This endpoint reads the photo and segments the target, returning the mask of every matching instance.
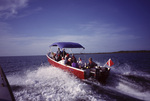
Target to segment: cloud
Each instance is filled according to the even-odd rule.
[[[83,33],[88,36],[84,37],[89,41],[85,41],[88,42],[84,45],[88,44],[87,47],[91,46],[91,49],[87,49],[91,52],[106,52],[111,51],[128,50],[132,50],[141,49],[139,48],[143,46],[139,46],[140,43],[142,39],[142,36],[138,35],[134,33],[131,33],[131,29],[127,27],[122,26],[118,26],[114,24],[110,24],[99,22],[88,22],[90,23],[80,24],[79,26],[80,32]],[[147,49],[144,43],[143,42],[144,46],[142,49]],[[84,38],[83,39],[84,41]]]
[[[10,25],[8,23],[4,22],[0,22],[0,34],[1,38],[2,36],[7,34],[10,33],[11,29],[12,29]]]
[[[53,34],[55,35],[37,36],[23,36],[15,34],[16,35],[10,34],[11,30],[9,24],[2,22],[0,22],[0,31],[5,33],[0,38],[0,56],[19,55],[43,55],[47,53],[49,49],[49,45],[55,42],[62,42],[66,41],[67,42],[71,41],[72,42],[76,42],[82,44],[85,48],[86,49],[85,52],[107,52],[114,51],[127,50],[131,50],[140,49],[141,47],[141,41],[140,43],[141,37],[133,34],[128,34],[128,28],[121,27],[117,27],[111,24],[103,24],[93,23],[89,23],[89,25],[86,24],[81,26],[79,24],[78,28],[71,29],[65,28],[56,28],[51,31],[50,29],[49,32],[50,33],[55,33]],[[147,49],[147,46],[149,45],[145,46],[143,45],[142,49]],[[61,33],[59,34],[55,34],[56,33]]]
[[[99,22],[100,23],[96,22],[88,22],[90,23],[82,24],[79,25],[80,27],[79,26],[80,30],[84,31],[82,32],[87,32],[93,34],[117,34],[115,33],[120,34],[121,34],[130,30],[129,28],[120,26],[117,26],[113,24],[110,24]]]
[[[49,45],[50,45],[55,42],[76,42],[82,44],[85,48],[85,52],[106,52],[123,50],[133,49],[139,48],[141,46],[137,45],[141,42],[137,43],[131,42],[136,40],[138,39],[134,39],[134,36],[130,35],[117,35],[118,38],[115,37],[117,36],[108,37],[108,35],[90,35],[92,36],[86,35],[71,35],[65,34],[67,35],[48,36],[42,37],[35,36],[33,37],[27,36],[29,37],[19,36],[3,36],[3,39],[0,38],[0,56],[4,56],[15,55],[19,56],[20,55],[42,55],[46,54],[49,50]],[[128,37],[128,41],[127,39],[123,37]],[[132,47],[133,46],[135,47]]]
[[[6,35],[8,36],[3,36],[3,39],[0,38],[0,56],[4,56],[15,55],[17,56],[22,55],[38,55],[46,53],[48,51],[49,41],[50,40],[52,39],[50,37],[49,39],[46,37],[31,37],[15,36],[10,36]]]
[[[18,10],[24,8],[28,6],[28,0],[1,0],[0,3],[0,17],[2,18],[6,18],[6,19],[15,15],[18,14]]]
[[[28,16],[37,12],[41,11],[43,8],[42,7],[38,7],[33,9],[27,10],[26,10],[22,13],[17,16],[17,18],[21,18],[27,16]]]
[[[5,19],[19,17],[24,17],[30,15],[34,13],[42,10],[42,7],[38,7],[33,9],[21,11],[21,12],[20,14],[20,10],[27,8],[29,4],[29,0],[0,0],[0,18],[4,18]]]

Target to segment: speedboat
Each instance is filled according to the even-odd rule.
[[[85,49],[81,44],[72,42],[55,42],[57,43],[52,43],[54,44],[50,45],[50,49],[51,51],[46,55],[49,63],[53,66],[61,69],[65,71],[67,71],[73,74],[77,77],[81,79],[86,79],[91,78],[95,79],[99,81],[105,81],[107,78],[109,74],[110,70],[110,68],[109,67],[101,66],[95,66],[94,71],[89,68],[86,67],[86,65],[81,68],[76,68],[69,65],[67,65],[61,62],[61,61],[65,61],[63,60],[57,61],[53,58],[54,52],[52,52],[51,48],[53,47],[57,47],[61,49],[67,49],[80,48]]]

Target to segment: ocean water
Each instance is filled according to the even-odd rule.
[[[115,54],[92,54],[80,55],[76,55],[75,54],[76,58],[81,57],[85,61],[87,61],[89,57],[92,57],[95,62],[100,65],[104,65],[110,57],[115,64],[111,68],[110,74],[106,82],[107,83],[101,83],[95,80],[81,80],[77,78],[73,75],[60,69],[51,66],[48,62],[46,56],[28,56],[6,57],[0,57],[0,64],[4,71],[7,77],[14,94],[16,101],[142,101],[140,100],[150,101],[150,53],[117,53]]]

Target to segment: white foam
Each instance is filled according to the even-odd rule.
[[[146,90],[143,91],[143,89],[142,91],[143,87],[137,84],[135,83],[137,82],[133,82],[135,81],[131,79],[131,80],[128,78],[123,77],[126,76],[134,76],[138,78],[139,77],[144,77],[146,80],[146,76],[149,80],[150,77],[149,74],[139,71],[133,71],[131,66],[125,63],[125,64],[122,65],[116,68],[111,68],[111,73],[115,74],[115,76],[116,74],[118,78],[116,79],[117,83],[116,82],[117,86],[115,86],[115,88],[110,87],[112,86],[107,87],[116,91],[132,97],[143,100],[149,101],[150,97],[150,91],[148,90],[144,91]],[[118,74],[120,75],[117,75]]]
[[[138,98],[139,99],[148,101],[149,100],[150,92],[146,91],[147,92],[141,92],[137,89],[135,89],[125,84],[120,82],[116,88],[117,91],[117,88],[119,92],[123,93],[132,97]],[[135,88],[136,88],[136,87],[135,86]]]
[[[111,71],[113,71],[113,72],[121,74],[126,75],[130,74],[132,72],[131,67],[131,66],[125,63],[126,64],[120,65],[122,66],[112,68]]]
[[[17,101],[29,100],[36,101],[54,101],[52,100],[60,101],[58,100],[68,101],[78,99],[90,100],[97,101],[102,96],[98,95],[94,95],[92,91],[88,85],[82,82],[78,79],[76,77],[72,76],[68,73],[61,70],[57,68],[48,66],[43,66],[38,69],[39,70],[29,71],[28,69],[28,72],[21,76],[19,75],[12,75],[8,77],[9,80],[11,85],[23,86],[21,87],[24,87],[20,90],[14,91],[14,94]]]

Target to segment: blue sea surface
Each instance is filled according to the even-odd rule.
[[[110,57],[114,63],[114,64],[111,68],[110,74],[106,82],[107,83],[101,83],[97,81],[87,80],[81,80],[69,73],[57,68],[53,67],[49,64],[46,56],[24,56],[4,57],[0,57],[0,64],[4,71],[7,77],[14,94],[16,101],[102,101],[131,101],[135,100],[138,101],[142,100],[149,101],[150,97],[150,53],[116,53],[114,54],[92,54],[80,55],[76,55],[75,54],[76,58],[80,57],[86,62],[88,62],[88,58],[91,57],[93,58],[93,61],[102,66],[106,63]]]

